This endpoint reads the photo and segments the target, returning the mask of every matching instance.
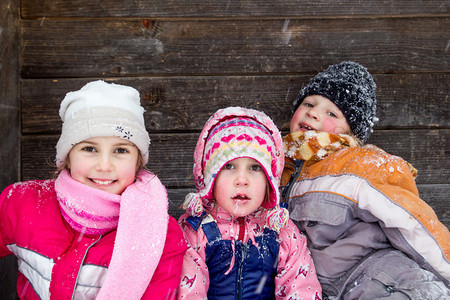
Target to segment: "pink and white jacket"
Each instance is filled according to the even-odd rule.
[[[117,229],[102,235],[95,235],[83,234],[73,229],[62,217],[55,190],[55,180],[41,180],[17,183],[6,188],[0,196],[0,257],[15,254],[18,258],[19,274],[17,284],[17,291],[20,299],[79,299],[95,299],[99,291],[108,270],[116,237]],[[141,299],[173,299],[178,288],[182,261],[186,246],[183,236],[175,219],[169,216],[168,228],[163,252],[149,285]]]
[[[275,278],[275,299],[321,299],[321,289],[311,255],[307,247],[306,238],[296,227],[291,220],[282,228],[278,236],[280,246],[277,269],[277,274]],[[179,294],[177,299],[206,299],[209,285],[209,277],[208,268],[205,261],[205,249],[208,241],[202,229],[195,231],[186,220],[189,215],[185,214],[180,217],[179,222],[188,243],[188,249],[184,257]],[[224,210],[219,207],[210,211],[211,216],[215,219],[224,240],[237,240],[241,230],[245,230],[242,240],[245,244],[263,233],[266,220],[266,214],[267,210],[261,209],[247,216],[245,222],[239,223],[237,218],[233,217]]]

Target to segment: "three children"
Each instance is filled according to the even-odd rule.
[[[372,145],[361,146],[367,141],[376,120],[376,85],[367,69],[353,61],[331,66],[311,79],[296,98],[289,134],[283,139],[270,118],[258,111],[236,107],[218,110],[206,123],[200,135],[194,155],[194,176],[197,192],[188,195],[183,207],[187,212],[178,220],[188,243],[187,253],[185,241],[175,220],[167,214],[167,193],[157,177],[142,168],[148,161],[149,138],[145,126],[138,92],[130,87],[97,81],[89,83],[79,91],[68,93],[61,104],[60,114],[63,125],[56,156],[59,173],[57,180],[39,180],[13,184],[4,190],[0,197],[0,256],[15,254],[19,262],[18,294],[22,298],[58,299],[62,297],[91,298],[169,299],[174,297],[179,286],[178,299],[212,299],[238,296],[244,299],[321,299],[322,293],[330,299],[372,299],[384,297],[395,299],[445,299],[450,297],[450,234],[428,205],[420,199],[414,180],[417,172],[407,162]],[[283,198],[289,205],[289,213],[281,206],[279,189],[281,177]]]

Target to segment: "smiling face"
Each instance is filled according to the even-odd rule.
[[[267,184],[268,186],[267,178],[264,170],[256,160],[249,158],[238,158],[229,162],[222,168],[217,177],[214,186],[214,196],[218,205],[231,214],[236,217],[241,217],[246,216],[255,211],[261,206],[266,196]]]
[[[295,112],[290,123],[290,133],[302,131],[315,130],[337,134],[346,133],[350,133],[350,128],[346,119],[339,108],[330,100],[320,95],[312,95],[305,98]]]
[[[77,181],[92,187],[111,193],[119,195],[131,184],[134,182],[136,173],[138,169],[139,151],[135,145],[129,141],[116,137],[94,137],[83,141],[75,145],[71,150],[68,157],[68,168],[72,178]]]

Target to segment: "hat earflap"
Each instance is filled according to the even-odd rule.
[[[181,208],[186,211],[189,215],[196,217],[200,217],[202,215],[203,211],[202,199],[198,193],[190,193],[186,195],[185,199]]]
[[[287,209],[279,206],[277,206],[273,208],[269,210],[268,209],[266,223],[269,229],[273,230],[279,233],[282,228],[287,224],[289,217],[289,213]]]

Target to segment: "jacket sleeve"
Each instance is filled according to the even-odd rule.
[[[287,225],[281,231],[279,235],[280,243],[278,271],[275,280],[275,284],[276,288],[275,293],[276,299],[312,299],[317,300],[322,299],[322,292],[310,252],[307,247],[307,241],[305,236],[298,231],[298,229],[290,219]]]
[[[354,150],[353,158],[348,161],[359,173],[369,180],[370,184],[362,184],[356,195],[358,206],[361,211],[367,211],[380,220],[380,224],[393,246],[406,253],[423,267],[428,268],[422,263],[424,258],[439,274],[450,281],[450,232],[438,219],[433,209],[424,201],[420,199],[414,177],[409,164],[401,158],[384,152],[375,147],[370,147],[360,151]]]
[[[0,257],[5,257],[3,256],[11,255],[12,253],[6,246],[5,241],[7,228],[8,214],[7,205],[13,191],[12,186],[9,186],[1,193],[0,198]]]
[[[182,267],[184,253],[186,252],[186,242],[176,220],[173,217],[169,217],[168,229],[163,253],[150,283],[142,298],[151,300],[156,299],[175,299],[177,290],[179,286],[180,282],[181,267]]]
[[[357,206],[352,210],[364,221],[373,222],[377,220],[392,246],[406,253],[422,267],[439,274],[450,281],[450,232],[439,220],[432,208],[420,198],[410,165],[400,157],[391,155],[372,145],[367,145],[363,147],[354,147],[339,151],[323,160],[308,167],[306,174],[296,187],[295,195],[325,191],[339,195],[351,200]]]
[[[185,299],[200,300],[207,299],[207,293],[209,286],[209,272],[205,260],[205,248],[207,243],[207,239],[202,230],[196,231],[185,221],[186,215],[180,217],[179,223],[186,239],[188,248],[184,256],[181,277],[180,287],[177,299]]]

